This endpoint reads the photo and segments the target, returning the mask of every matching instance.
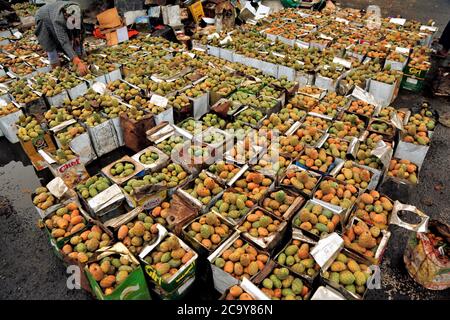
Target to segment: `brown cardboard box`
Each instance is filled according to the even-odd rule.
[[[122,22],[120,17],[116,8],[112,8],[105,11],[104,11],[97,15],[97,21],[98,19],[100,29],[107,29],[114,28],[118,27],[122,25]]]
[[[29,158],[36,170],[40,171],[46,168],[47,163],[44,159],[38,152],[38,150],[42,149],[49,153],[55,153],[56,149],[51,137],[47,132],[45,134],[34,139],[29,141],[23,142],[25,141],[20,140],[21,145],[23,149]]]
[[[118,28],[114,28],[113,31],[103,32],[106,37],[108,47],[109,46],[117,45],[117,44],[128,40],[128,34],[127,27],[125,26],[121,26]]]

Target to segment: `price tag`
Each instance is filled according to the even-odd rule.
[[[395,52],[397,52],[401,54],[409,55],[410,50],[409,48],[397,47],[395,48]]]
[[[154,93],[151,97],[150,102],[151,103],[158,106],[165,108],[166,107],[168,103],[168,99],[165,97],[155,94]]]
[[[201,52],[205,52],[206,50],[202,48],[198,47],[193,47],[192,50],[200,51]]]
[[[220,37],[221,36],[217,33],[212,33],[214,34],[211,34],[207,36],[207,40],[211,40],[215,38],[219,39]]]
[[[13,36],[17,38],[18,39],[22,38],[23,34],[21,32],[17,31],[13,33]]]
[[[7,103],[4,99],[0,99],[0,107],[3,107],[7,105]]]
[[[406,20],[407,19],[401,18],[392,18],[388,21],[391,23],[403,26],[405,24]]]
[[[49,60],[42,57],[40,57],[40,61],[44,63],[45,64],[50,65],[50,61]]]
[[[163,82],[163,80],[158,78],[154,76],[151,76],[151,80],[155,82],[159,83]]]
[[[427,31],[436,32],[437,30],[437,28],[433,26],[430,26],[422,25],[419,30],[422,31]]]
[[[333,58],[333,63],[342,65],[343,66],[346,68],[350,69],[351,67],[351,61],[346,60],[342,58],[336,57]]]
[[[183,51],[183,54],[186,55],[187,55],[192,58],[195,58],[196,55],[194,53]]]
[[[284,58],[285,56],[285,55],[277,53],[278,52],[272,52],[273,55],[279,57]]]
[[[336,17],[336,21],[339,22],[347,24],[349,24],[349,21],[346,19],[338,17]]]
[[[99,82],[95,82],[92,86],[92,89],[96,92],[100,94],[104,94],[106,90],[106,85],[103,83]]]

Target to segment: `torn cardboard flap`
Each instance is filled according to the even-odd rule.
[[[123,225],[129,222],[139,215],[138,214],[142,212],[143,211],[143,207],[139,206],[130,211],[127,213],[111,219],[105,222],[104,225],[106,228],[110,228],[117,229],[122,225]]]
[[[46,187],[50,192],[52,194],[57,198],[60,199],[69,189],[62,179],[61,177],[56,177],[47,184]]]
[[[96,251],[101,253],[97,256],[97,261],[101,260],[105,257],[107,257],[114,254],[118,254],[127,256],[132,263],[138,265],[139,265],[139,261],[134,257],[123,243],[119,242],[112,246],[101,248]]]
[[[394,205],[389,222],[389,224],[394,224],[411,231],[420,232],[425,233],[423,232],[428,232],[428,228],[429,216],[428,216],[416,207],[412,205],[404,204],[396,200],[394,203]],[[421,221],[416,224],[408,223],[402,220],[398,215],[401,211],[406,211],[411,212],[415,214],[419,217]]]
[[[55,126],[49,129],[54,133],[56,133],[62,130],[68,126],[77,122],[75,119],[72,119],[65,121],[56,126]]]
[[[393,154],[393,150],[391,145],[386,144],[383,140],[379,140],[381,141],[378,141],[375,148],[371,151],[371,155],[372,155],[378,158],[382,163],[385,168],[389,167],[389,164]]]
[[[328,235],[324,238],[318,241],[317,245],[311,250],[311,254],[316,262],[320,265],[323,270],[329,269],[328,268],[337,256],[340,251],[344,246],[344,240],[335,232]]]
[[[391,117],[390,122],[393,126],[399,130],[403,131],[404,129],[403,124],[399,117],[397,112],[394,112],[392,116]]]
[[[249,280],[245,277],[243,277],[242,282],[241,280],[240,286],[243,290],[249,294],[256,300],[271,300],[271,299]]]
[[[361,100],[378,108],[381,108],[381,106],[372,94],[358,86],[355,86],[353,92],[352,90],[351,96],[352,96],[358,100]]]
[[[94,212],[98,212],[104,208],[105,208],[114,203],[122,199],[124,199],[124,196],[119,186],[115,184],[114,184],[94,197],[88,200],[88,203]]]
[[[325,288],[324,286],[320,286],[313,295],[310,300],[346,300],[344,296],[342,296],[339,292],[332,288],[327,286]]]

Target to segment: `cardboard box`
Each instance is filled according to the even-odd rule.
[[[100,29],[108,29],[117,27],[121,26],[122,22],[117,9],[116,7],[109,9],[104,11],[97,15],[97,19],[100,27]]]
[[[239,284],[240,279],[236,278],[232,275],[224,271],[223,269],[216,266],[215,263],[216,258],[220,257],[225,250],[232,246],[235,241],[239,238],[244,242],[244,246],[246,243],[255,248],[258,254],[263,254],[269,256],[267,252],[259,249],[253,245],[248,243],[247,240],[240,238],[240,232],[235,232],[220,246],[211,254],[208,258],[212,271],[213,277],[214,287],[218,292],[222,294],[231,286]],[[249,279],[251,281],[258,275],[260,271],[257,274]]]
[[[122,113],[120,116],[120,121],[123,132],[125,146],[126,146],[136,152],[141,150],[148,146],[149,146],[150,142],[146,138],[146,132],[150,129],[155,126],[154,116],[150,114],[146,114],[141,120],[137,121],[128,118],[127,113]]]
[[[44,133],[33,139],[25,142],[20,139],[20,144],[30,160],[33,165],[38,172],[46,168],[47,163],[44,159],[39,153],[38,151],[42,149],[43,150],[49,153],[55,152],[56,148],[53,142],[51,137],[48,133]]]
[[[17,136],[17,128],[16,123],[21,115],[23,115],[23,113],[21,109],[17,111],[9,114],[2,117],[0,117],[0,130],[10,143],[15,143],[19,142],[19,140]]]
[[[220,223],[226,225],[228,228],[228,232],[222,237],[219,243],[214,245],[214,247],[210,248],[205,247],[201,242],[194,238],[189,235],[190,226],[195,222],[197,222],[206,216],[206,214],[198,217],[184,225],[182,229],[182,236],[195,250],[201,254],[209,255],[229,237],[234,231],[232,225],[231,225],[219,215],[216,212],[212,211],[207,214],[213,214],[219,219]]]
[[[78,193],[79,198],[81,202],[84,207],[90,214],[98,219],[104,219],[103,216],[107,216],[117,215],[122,213],[121,207],[123,203],[125,198],[119,186],[113,184],[103,191],[99,193],[93,197],[86,199],[82,197],[80,193]]]
[[[117,137],[116,132],[113,125],[111,119],[93,127],[87,126],[86,127],[90,137],[90,139],[97,155],[99,157],[116,149],[120,146],[119,145]]]
[[[89,175],[79,156],[67,161],[67,162],[62,164],[58,164],[51,154],[49,154],[42,150],[38,151],[43,157],[46,161],[50,170],[55,177],[60,177],[69,188],[73,188],[77,185],[86,181],[89,177]]]
[[[141,263],[143,264],[146,275],[152,283],[168,292],[172,292],[178,288],[184,283],[185,279],[189,278],[195,275],[196,265],[196,261],[198,257],[197,253],[181,240],[177,237],[182,248],[187,252],[192,252],[193,254],[192,258],[180,267],[176,273],[174,274],[166,281],[158,274],[154,267],[149,264],[145,261],[145,257],[151,253],[158,245],[168,237],[177,235],[170,233],[162,226],[159,224],[157,225],[158,231],[158,239],[153,244],[149,245],[143,249],[139,256]]]
[[[101,172],[114,183],[119,185],[123,185],[127,181],[142,173],[141,175],[143,175],[144,170],[144,166],[137,161],[130,157],[126,155],[121,158],[113,162],[102,169]],[[130,163],[134,165],[134,169],[132,173],[129,175],[124,177],[116,176],[115,176],[111,174],[111,169],[118,163],[122,163]]]
[[[126,26],[123,26],[113,31],[105,33],[106,40],[108,46],[113,46],[126,41],[129,40],[128,34],[128,30]]]
[[[151,298],[147,285],[143,270],[139,264],[139,262],[121,242],[120,242],[110,247],[107,247],[97,250],[95,258],[88,262],[84,270],[91,286],[92,291],[97,299],[102,300],[151,300]],[[89,263],[97,262],[99,261],[108,256],[127,256],[129,260],[138,265],[138,267],[134,269],[122,283],[117,286],[111,294],[107,295],[104,294],[99,284],[89,272]]]

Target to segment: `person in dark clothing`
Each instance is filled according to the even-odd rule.
[[[68,1],[57,1],[53,3],[45,5],[38,10],[35,17],[36,25],[36,29],[35,33],[41,46],[47,51],[49,60],[53,68],[59,64],[58,51],[63,51],[76,66],[79,74],[84,76],[88,71],[88,66],[81,60],[82,50],[82,35],[83,37],[81,10],[77,3]]]
[[[442,48],[438,53],[438,55],[445,58],[446,57],[447,57],[449,49],[450,49],[450,21],[449,21],[446,26],[439,40],[439,44],[443,45],[442,46]]]
[[[7,24],[15,22],[19,22],[20,20],[14,9],[9,2],[2,0],[0,0],[0,19],[5,20],[3,21],[7,26]]]

